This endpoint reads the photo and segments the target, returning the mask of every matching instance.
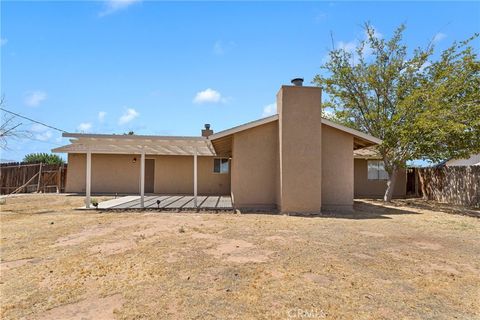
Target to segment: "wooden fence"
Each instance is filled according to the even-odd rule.
[[[35,192],[51,193],[54,192],[64,192],[65,188],[67,169],[67,165],[35,163],[37,164],[15,163],[0,164],[0,194],[28,193]]]
[[[427,168],[417,168],[420,182],[421,191],[424,198],[441,202],[480,208],[480,166],[457,166],[453,167]]]

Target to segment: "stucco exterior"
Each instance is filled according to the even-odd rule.
[[[347,211],[352,210],[354,189],[353,184],[354,171],[353,152],[353,138],[350,134],[322,124],[322,185],[321,189],[322,197],[322,210]]]
[[[280,194],[279,209],[283,212],[295,212],[310,213],[321,212],[322,158],[321,89],[317,87],[283,86],[277,95],[277,105],[279,117],[279,172]]]
[[[276,209],[285,213],[318,213],[323,210],[351,211],[354,197],[381,197],[385,189],[385,181],[372,181],[367,178],[366,160],[354,160],[354,148],[357,152],[382,142],[376,138],[321,117],[321,87],[282,86],[277,95],[277,114],[216,133],[207,124],[199,137],[172,136],[136,136],[67,133],[63,136],[76,139],[69,145],[53,150],[68,153],[67,192],[86,192],[86,203],[91,193],[112,193],[135,194],[153,193],[160,194],[195,194],[195,184],[198,195],[231,195],[234,207],[238,209]],[[230,159],[230,169],[228,173],[214,173],[214,161],[216,154]],[[406,176],[403,171],[399,176],[394,196],[405,196]],[[91,154],[91,192],[88,191],[86,168],[87,159],[86,154]],[[197,160],[197,184],[194,177],[195,156]],[[140,188],[142,178],[145,184]]]
[[[354,194],[355,198],[381,198],[384,196],[387,185],[387,180],[368,180],[368,168],[366,159],[354,159]],[[393,197],[400,198],[406,197],[406,170],[402,168],[398,174],[394,189]]]
[[[92,193],[139,193],[140,172],[139,155],[103,154],[92,154]],[[193,194],[193,157],[185,156],[147,156],[146,158],[155,160],[154,173],[154,192],[170,194]],[[226,174],[213,173],[213,157],[198,157],[198,193],[208,195],[230,195],[230,173]],[[68,154],[68,168],[66,192],[85,192],[86,178],[86,154]]]
[[[233,140],[231,167],[231,184],[232,196],[234,203],[237,208],[277,208],[278,170],[278,122],[273,122],[234,134]]]

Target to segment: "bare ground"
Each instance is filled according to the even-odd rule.
[[[297,319],[301,318],[354,319],[480,319],[480,219],[446,213],[431,204],[428,208],[403,201],[387,207],[377,201],[363,201],[356,203],[356,214],[321,217],[299,217],[264,214],[130,213],[104,213],[71,210],[83,204],[80,196],[34,196],[10,198],[1,208],[0,271],[1,319]]]

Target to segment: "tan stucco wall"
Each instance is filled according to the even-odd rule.
[[[321,89],[317,87],[282,86],[277,96],[277,105],[279,116],[279,142],[280,184],[280,211],[285,212],[300,212],[307,213],[319,212],[321,208],[322,153],[321,146],[322,141],[321,136]]]
[[[158,156],[153,158],[156,160],[155,165],[155,193],[182,194],[193,194],[193,156]],[[211,195],[230,195],[230,173],[226,174],[213,173],[213,157],[209,157],[199,156],[197,161],[198,165],[198,194]]]
[[[276,207],[277,200],[278,178],[278,123],[277,121],[237,133],[233,137],[231,181],[232,194],[236,208],[265,208]]]
[[[354,174],[353,151],[353,136],[344,132],[326,125],[322,125],[322,210],[332,210],[347,211],[352,209],[354,189],[353,186]]]
[[[139,179],[140,165],[138,160],[141,156],[127,155],[92,154],[92,193],[139,193]],[[86,176],[86,154],[68,154],[68,166],[66,192],[85,192]],[[132,162],[133,157],[137,157],[136,163]]]
[[[354,159],[354,194],[356,198],[367,198],[365,197],[374,198],[383,198],[386,188],[387,182],[386,180],[368,180],[368,173],[367,160],[363,159]],[[406,170],[402,169],[398,174],[393,196],[396,197],[406,197]]]
[[[92,154],[92,193],[139,193],[140,155],[122,155]],[[155,159],[155,193],[182,194],[193,194],[193,157],[185,156],[151,156],[147,155],[146,159]],[[198,194],[214,194],[219,195],[230,194],[230,174],[219,174],[213,173],[213,157],[202,157],[198,156]],[[85,178],[86,158],[85,154],[69,154],[66,192],[85,192]],[[132,161],[135,156],[136,162]]]

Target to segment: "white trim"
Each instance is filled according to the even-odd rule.
[[[211,135],[207,138],[210,140],[214,140],[239,132],[255,127],[272,122],[278,120],[279,117],[278,114],[268,117],[264,118],[254,121],[246,123],[242,125],[237,126]]]
[[[141,208],[144,208],[144,204],[145,178],[145,151],[143,151],[141,155],[140,170],[140,202]]]
[[[322,118],[321,123],[337,129],[351,134],[357,137],[370,142],[377,144],[381,144],[382,140],[365,133],[336,123],[331,121],[324,118]]]
[[[195,148],[194,157],[194,202],[195,208],[198,208],[197,197],[197,191],[198,173],[197,155],[197,151]]]
[[[144,135],[125,135],[117,134],[119,135],[111,134],[93,134],[71,133],[62,133],[62,137],[81,138],[99,139],[128,140],[136,140],[140,139],[149,140],[197,140],[202,141],[207,139],[201,136],[166,136]]]
[[[279,120],[279,115],[277,114],[272,116],[243,124],[217,133],[212,135],[207,138],[210,140],[215,140],[221,138],[252,128],[265,124]],[[348,133],[359,138],[370,142],[376,144],[381,144],[382,140],[354,129],[338,124],[324,118],[322,118],[321,123],[337,129]]]
[[[91,198],[91,151],[87,151],[86,156],[86,192],[85,205],[87,209],[90,208]]]

